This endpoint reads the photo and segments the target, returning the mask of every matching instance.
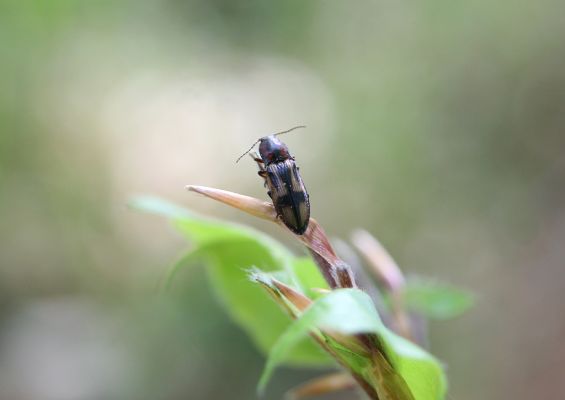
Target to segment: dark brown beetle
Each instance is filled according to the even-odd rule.
[[[277,138],[277,136],[291,131],[298,128],[304,128],[304,126],[298,126],[288,130],[260,138],[254,145],[235,162],[237,162],[259,142],[259,157],[256,153],[252,156],[259,166],[259,175],[265,179],[265,184],[268,188],[268,194],[271,198],[277,214],[288,228],[295,233],[301,235],[306,231],[310,217],[310,206],[309,197],[294,158],[290,154],[286,145]]]

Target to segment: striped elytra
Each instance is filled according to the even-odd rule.
[[[269,189],[269,195],[273,201],[273,204],[277,213],[287,227],[297,234],[301,235],[305,232],[308,226],[310,215],[310,207],[309,196],[294,160],[288,158],[287,160],[276,162],[265,166],[266,176],[266,183]]]

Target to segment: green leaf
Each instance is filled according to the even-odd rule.
[[[447,382],[443,368],[440,362],[430,354],[418,346],[404,338],[385,328],[380,334],[387,349],[387,354],[392,361],[394,368],[406,382],[416,400],[439,400],[444,399],[447,387]]]
[[[177,205],[156,197],[148,196],[138,196],[129,202],[128,206],[133,209],[166,217],[172,220],[180,219],[195,218],[196,215],[185,209]]]
[[[148,197],[135,199],[131,204],[132,208],[164,216],[171,220],[176,228],[188,238],[194,246],[192,250],[174,264],[166,280],[170,286],[175,274],[184,267],[200,260],[206,263],[210,283],[219,300],[232,318],[246,331],[258,348],[267,353],[280,335],[291,324],[291,319],[281,310],[277,304],[266,296],[262,289],[248,281],[246,270],[254,265],[266,271],[284,271],[290,282],[296,286],[301,287],[292,269],[296,258],[282,245],[270,237],[251,228],[206,218],[160,199]],[[290,365],[313,366],[322,366],[333,365],[333,361],[309,338],[304,339],[286,361]]]
[[[301,288],[303,288],[303,293],[307,296],[313,299],[320,297],[320,293],[311,289],[329,289],[329,286],[325,280],[317,266],[311,258],[307,257],[300,257],[293,260],[291,267]]]
[[[434,357],[414,344],[400,337],[385,327],[379,317],[369,296],[358,289],[341,289],[336,290],[314,302],[284,333],[273,347],[270,354],[258,386],[259,392],[263,391],[275,368],[286,358],[286,354],[305,336],[311,331],[315,332],[319,329],[337,332],[347,335],[363,333],[375,333],[382,343],[387,356],[391,360],[393,369],[387,382],[376,383],[382,386],[379,390],[384,390],[384,385],[389,390],[396,387],[397,398],[404,399],[414,398],[418,400],[439,400],[444,398],[446,387],[444,373],[442,367]],[[365,376],[369,375],[371,371],[356,371]],[[407,393],[401,385],[406,385],[411,393]],[[365,365],[370,365],[371,359]]]
[[[290,260],[293,256],[286,248],[276,241],[268,236],[250,227],[218,220],[200,215],[174,204],[158,198],[149,196],[142,196],[136,198],[129,203],[129,206],[134,209],[166,217],[174,223],[175,227],[191,240],[195,244],[201,245],[210,242],[214,242],[243,237],[253,238],[262,245],[270,248],[274,256],[278,258],[281,262],[290,264]]]
[[[474,305],[474,298],[473,294],[465,290],[446,284],[432,281],[419,280],[409,280],[403,291],[403,295],[406,306],[410,309],[420,313],[430,318],[439,319],[446,319],[453,318],[460,315],[469,309]]]

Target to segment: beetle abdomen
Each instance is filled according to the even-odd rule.
[[[310,205],[308,195],[295,163],[291,158],[284,161],[273,163],[265,167],[267,174],[267,183],[269,187],[274,206],[278,214],[286,226],[294,232],[298,234],[303,234],[307,229],[310,216]]]

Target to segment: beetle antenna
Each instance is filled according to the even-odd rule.
[[[296,126],[284,131],[279,132],[274,134],[273,136],[277,136],[283,134],[288,133],[294,130],[301,128],[306,128],[306,126],[304,125],[299,125],[301,126]]]
[[[254,142],[252,146],[236,160],[236,162],[237,164],[240,160],[242,158],[251,151],[256,144],[260,142],[261,139],[259,139],[255,142]]]

